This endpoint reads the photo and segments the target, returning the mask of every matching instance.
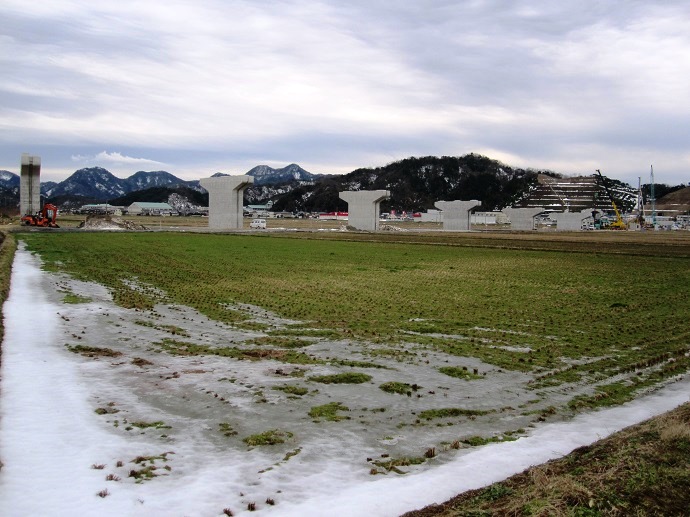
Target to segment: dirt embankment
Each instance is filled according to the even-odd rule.
[[[79,224],[78,228],[89,230],[148,230],[144,225],[138,224],[128,220],[121,219],[107,215],[108,216],[88,216],[85,221]]]
[[[403,517],[508,516],[609,516],[642,515],[687,516],[690,505],[690,403],[686,403],[675,410],[623,430],[590,446],[580,447],[566,457],[533,467],[504,481],[482,489],[465,492],[444,503],[406,513]]]
[[[16,248],[16,241],[10,232],[0,231],[0,308],[9,294],[11,268]],[[1,344],[4,336],[4,318],[0,317],[0,364],[2,364]]]

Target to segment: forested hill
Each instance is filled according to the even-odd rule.
[[[285,211],[317,211],[346,210],[348,205],[339,199],[338,192],[346,190],[390,190],[391,198],[381,204],[382,211],[397,210],[425,210],[433,208],[437,200],[465,200],[476,199],[482,201],[482,209],[498,209],[511,205],[528,192],[531,185],[535,184],[539,173],[554,174],[549,172],[514,168],[478,154],[469,154],[461,157],[414,157],[395,162],[382,167],[358,169],[346,175],[328,177],[309,185],[301,185],[274,199],[274,210]]]
[[[191,203],[200,206],[208,206],[208,193],[203,193],[192,188],[183,186],[169,187],[159,187],[161,186],[138,191],[135,191],[123,196],[109,200],[109,203],[116,206],[128,206],[135,202],[168,202],[171,194],[177,194]]]

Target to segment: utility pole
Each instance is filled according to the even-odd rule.
[[[655,183],[654,178],[653,165],[651,165],[650,182],[650,196],[652,215],[652,219],[653,227],[656,231],[657,225],[655,199]]]
[[[638,187],[637,202],[638,222],[639,226],[640,224],[640,229],[645,229],[643,228],[644,220],[644,201],[642,192],[641,181],[641,177],[638,177]]]

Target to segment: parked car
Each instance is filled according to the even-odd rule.
[[[249,224],[250,228],[255,229],[265,229],[267,228],[265,219],[255,219]]]

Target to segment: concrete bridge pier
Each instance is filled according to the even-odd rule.
[[[561,231],[578,231],[582,230],[582,226],[584,219],[591,217],[591,212],[558,212],[550,214],[550,218],[556,220],[556,230]]]
[[[389,198],[391,193],[387,190],[375,190],[373,191],[347,191],[339,192],[339,197],[348,203],[348,225],[358,230],[371,231],[376,231],[379,229],[380,207],[381,201]]]
[[[541,208],[506,208],[501,212],[505,213],[510,220],[511,224],[511,230],[528,230],[530,231],[535,229],[535,217],[545,211]]]
[[[464,201],[457,200],[453,201],[439,201],[435,202],[435,206],[442,211],[443,231],[470,231],[470,211],[474,208],[481,205],[481,201],[477,200]]]
[[[216,229],[243,229],[243,191],[254,182],[254,177],[245,175],[239,176],[221,176],[201,179],[199,184],[209,192],[209,228]]]
[[[40,195],[40,178],[41,160],[39,156],[32,156],[27,153],[23,153],[21,157],[20,182],[20,217],[26,215],[33,215],[41,210]]]

